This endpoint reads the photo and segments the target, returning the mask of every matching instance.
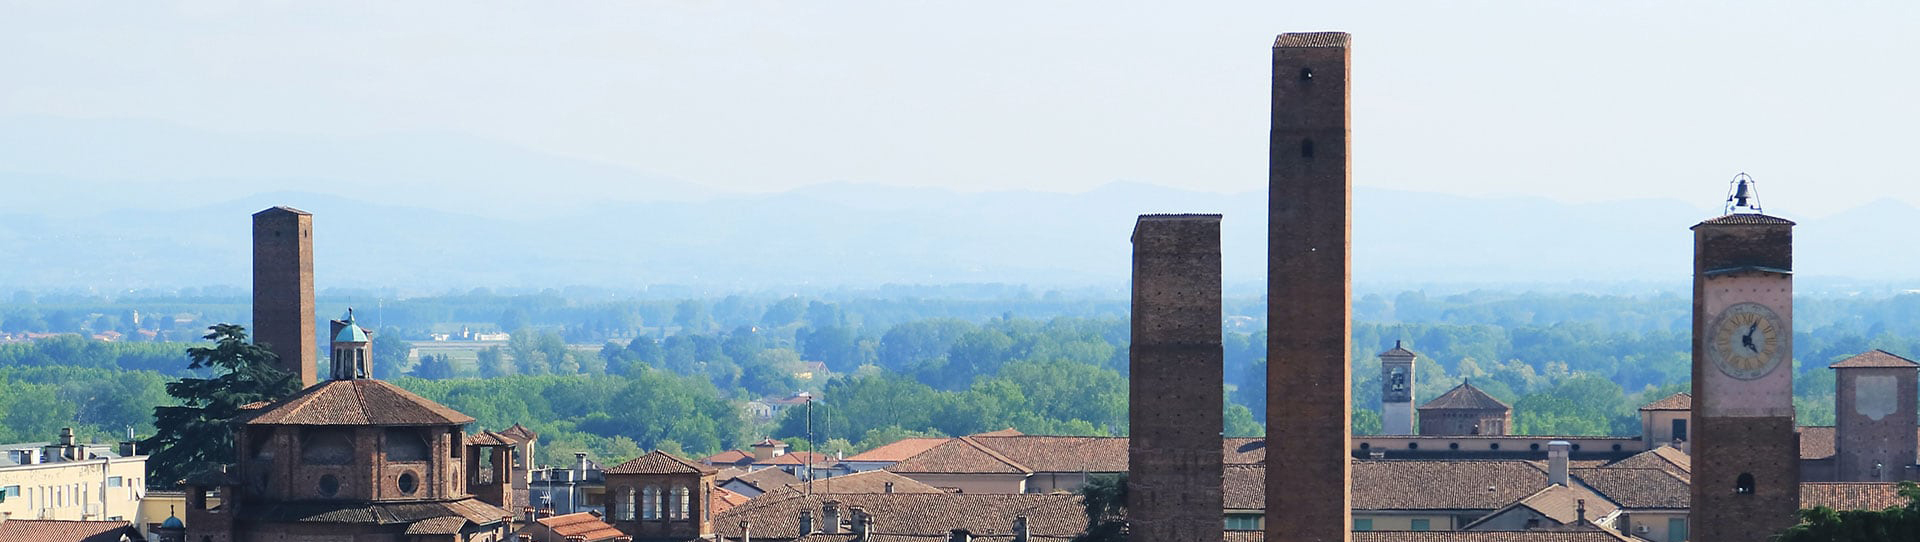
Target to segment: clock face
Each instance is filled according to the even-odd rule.
[[[1708,330],[1708,357],[1721,372],[1738,379],[1749,380],[1767,375],[1783,363],[1787,356],[1783,347],[1786,339],[1782,335],[1788,332],[1775,312],[1766,306],[1757,303],[1743,302],[1728,307],[1715,318]]]

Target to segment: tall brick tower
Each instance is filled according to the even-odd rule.
[[[1836,377],[1836,416],[1834,482],[1894,482],[1910,479],[1920,442],[1915,429],[1920,423],[1920,414],[1916,413],[1917,370],[1920,364],[1882,350],[1873,350],[1831,365]]]
[[[267,345],[280,358],[280,368],[298,376],[304,388],[317,384],[317,347],[313,276],[313,256],[311,236],[312,214],[294,208],[277,206],[253,214],[253,335],[256,343]]]
[[[1792,221],[1757,213],[1757,207],[1746,213],[1732,213],[1694,225],[1695,251],[1693,314],[1693,389],[1695,421],[1691,504],[1692,540],[1699,542],[1743,542],[1763,540],[1795,523],[1799,504],[1799,450],[1792,398]]]
[[[1265,538],[1271,542],[1324,542],[1350,539],[1350,409],[1351,261],[1349,251],[1351,216],[1351,184],[1349,150],[1349,34],[1337,32],[1281,34],[1274,43],[1269,161],[1268,364],[1266,515]]]
[[[1141,215],[1134,231],[1130,365],[1130,417],[1128,519],[1131,538],[1138,542],[1220,542],[1221,528],[1223,457],[1221,450],[1223,387],[1220,215]]]
[[[1394,347],[1377,355],[1381,363],[1382,435],[1414,435],[1418,433],[1415,423],[1414,390],[1415,385],[1414,364],[1416,354],[1404,348],[1399,340]]]

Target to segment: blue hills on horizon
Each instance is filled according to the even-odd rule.
[[[1170,212],[1222,212],[1225,280],[1230,290],[1264,282],[1265,193],[1219,194],[1119,181],[1080,194],[1027,191],[980,192],[835,182],[771,194],[726,194],[678,180],[473,138],[430,133],[351,138],[280,134],[229,134],[148,121],[13,117],[0,128],[0,231],[0,289],[125,290],[249,284],[248,215],[267,206],[290,205],[316,213],[316,280],[318,287],[391,288],[422,294],[485,287],[545,288],[574,285],[634,289],[670,284],[714,291],[857,288],[893,284],[1007,283],[1046,288],[1124,288],[1130,272],[1128,238],[1137,214]],[[1540,198],[1471,197],[1359,187],[1355,189],[1353,251],[1356,284],[1407,287],[1438,284],[1582,284],[1603,292],[1627,284],[1677,290],[1686,288],[1691,248],[1688,227],[1716,211],[1666,199],[1574,204]],[[1913,289],[1920,258],[1902,237],[1917,209],[1896,200],[1881,200],[1832,216],[1798,219],[1796,258],[1801,277],[1841,277],[1876,288]],[[274,186],[310,186],[294,193],[260,188],[268,178]]]

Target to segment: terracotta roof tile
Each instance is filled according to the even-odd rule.
[[[1388,357],[1397,357],[1410,358],[1417,357],[1417,354],[1403,347],[1400,341],[1396,340],[1395,346],[1377,355],[1377,357],[1385,358]]]
[[[809,461],[814,465],[831,464],[835,462],[834,458],[828,455],[809,451],[799,451],[782,454],[760,464],[771,465],[793,465],[797,466]]]
[[[0,540],[47,542],[120,542],[123,536],[136,541],[145,539],[125,521],[91,521],[15,519],[0,522]]]
[[[423,520],[441,517],[459,517],[477,524],[486,525],[506,521],[510,515],[507,511],[473,498],[449,501],[422,501],[375,503],[329,502],[319,501],[295,502],[270,502],[257,504],[247,512],[250,520],[291,523],[378,524],[410,524]]]
[[[978,433],[968,436],[981,437],[996,437],[1019,436],[1025,435],[1024,433],[1016,429],[1010,427],[999,430]]]
[[[1223,440],[1224,463],[1229,464],[1252,464],[1264,462],[1266,441],[1264,437],[1230,437]]]
[[[683,459],[662,451],[656,450],[611,468],[604,470],[604,474],[715,474],[718,470],[710,466]]]
[[[1666,411],[1691,410],[1692,400],[1690,393],[1680,392],[1652,402],[1640,407],[1639,410],[1644,411]]]
[[[738,449],[724,451],[707,457],[700,460],[700,462],[711,465],[732,465],[752,463],[754,458],[752,454]]]
[[[1606,468],[1572,469],[1571,474],[1585,484],[1624,508],[1635,509],[1684,509],[1690,507],[1691,500],[1690,485],[1688,480],[1662,469],[1654,468],[1629,468],[1610,467]]]
[[[1229,464],[1224,467],[1222,484],[1224,508],[1234,510],[1265,510],[1265,490],[1264,465]]]
[[[1511,460],[1355,460],[1352,470],[1352,508],[1356,510],[1496,510],[1529,496],[1548,485],[1546,470],[1532,462]]]
[[[1800,456],[1802,460],[1831,458],[1836,454],[1835,441],[1835,428],[1831,426],[1802,426],[1796,428],[1799,438]]]
[[[1604,466],[1611,468],[1650,468],[1663,470],[1683,479],[1690,479],[1691,468],[1689,455],[1669,445],[1663,445],[1654,449],[1639,453]]]
[[[738,538],[740,521],[749,521],[753,538],[789,539],[798,537],[798,513],[809,509],[817,522],[822,521],[822,502],[830,499],[838,501],[843,522],[850,521],[852,507],[861,507],[874,517],[875,532],[903,535],[947,535],[951,529],[961,528],[982,536],[1011,535],[1015,516],[1028,516],[1030,533],[1041,536],[1073,536],[1085,527],[1084,507],[1075,495],[1011,494],[896,494],[790,495],[758,498],[717,515],[714,520],[715,530],[723,538]]]
[[[747,503],[751,498],[747,496],[721,487],[715,486],[712,490],[711,495],[713,499],[711,513],[718,514],[724,512],[729,509]]]
[[[1586,516],[1589,520],[1606,517],[1617,511],[1617,507],[1610,501],[1588,490],[1552,484],[1532,494],[1464,526],[1461,530],[1476,530],[1480,523],[1487,521],[1510,509],[1521,508],[1529,509],[1562,525],[1577,525],[1579,521],[1581,501],[1585,501]]]
[[[456,516],[448,516],[425,519],[409,524],[403,534],[410,535],[442,535],[459,534],[469,522],[464,518]]]
[[[510,438],[498,433],[491,431],[482,431],[482,432],[470,435],[466,439],[467,445],[482,446],[511,446],[515,444]]]
[[[1698,225],[1794,225],[1795,223],[1789,220],[1762,214],[1744,213],[1734,213],[1703,221]]]
[[[1911,368],[1920,367],[1920,365],[1911,360],[1879,349],[1875,349],[1843,360],[1830,366],[1830,368]]]
[[[970,437],[976,442],[1014,463],[1036,472],[1122,472],[1127,470],[1129,439],[1121,437],[1022,436],[982,436]]]
[[[1587,526],[1565,530],[1497,531],[1357,531],[1352,533],[1352,542],[1626,542],[1636,540],[1612,531],[1592,526]]]
[[[812,491],[817,494],[902,493],[943,493],[943,490],[895,473],[883,470],[872,470],[840,476],[818,478],[812,481]],[[804,493],[808,487],[805,481],[785,485],[787,491]]]
[[[474,422],[473,418],[386,382],[374,379],[331,380],[304,390],[248,417],[245,423],[251,425],[370,425],[393,426],[460,425]]]
[[[1823,506],[1837,510],[1880,510],[1890,507],[1898,507],[1907,505],[1907,499],[1899,495],[1897,483],[1870,483],[1811,482],[1800,484],[1802,509]]]
[[[902,473],[962,473],[1031,474],[1032,470],[981,444],[973,437],[956,438],[892,465],[887,470]]]
[[[1458,410],[1499,410],[1506,411],[1510,410],[1510,406],[1489,395],[1468,383],[1464,382],[1458,386],[1418,407],[1419,410],[1433,410],[1437,409]]]
[[[538,434],[518,423],[516,423],[507,429],[500,431],[500,434],[519,440],[515,443],[523,443],[537,439]]]
[[[1350,35],[1345,32],[1308,32],[1304,33],[1286,33],[1278,35],[1272,47],[1279,48],[1285,47],[1292,48],[1309,47],[1313,48],[1332,47],[1348,47],[1350,42]]]
[[[587,512],[580,512],[537,519],[536,522],[549,529],[556,535],[562,537],[581,537],[590,542],[599,542],[626,536],[623,532],[604,522],[597,515]]]
[[[845,461],[880,462],[895,462],[900,461],[946,442],[949,438],[907,438],[846,458]]]
[[[748,484],[764,492],[774,491],[791,484],[801,482],[798,478],[778,468],[764,468],[736,476],[734,479]]]

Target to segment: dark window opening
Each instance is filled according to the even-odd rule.
[[[1755,493],[1755,483],[1753,475],[1749,473],[1741,473],[1737,478],[1736,483],[1735,494],[1750,495]]]
[[[1419,446],[1417,442],[1411,442],[1409,443],[1408,444],[1408,448],[1411,449],[1418,449]]]
[[[1361,449],[1364,450],[1370,449],[1370,443],[1363,442],[1360,446]]]
[[[1313,141],[1309,139],[1301,140],[1300,149],[1301,157],[1307,159],[1313,159],[1315,155],[1315,147]]]
[[[1671,421],[1672,435],[1673,441],[1684,441],[1688,439],[1687,430],[1687,420],[1683,419],[1676,419]]]
[[[338,478],[334,475],[328,474],[322,476],[318,483],[318,487],[319,491],[322,496],[330,497],[336,495],[341,487]]]
[[[1453,450],[1457,450],[1459,449],[1459,445],[1456,441],[1456,443],[1449,443],[1449,449]]]
[[[386,459],[390,461],[426,461],[429,457],[429,446],[418,430],[407,428],[388,428],[385,433],[385,449]]]
[[[353,445],[350,431],[337,429],[318,429],[309,431],[302,439],[301,459],[304,463],[322,465],[347,465],[353,463]]]
[[[1616,452],[1621,451],[1622,449],[1622,445],[1617,443],[1612,445],[1612,450]]]
[[[1299,72],[1299,77],[1300,81],[1311,81],[1313,77],[1313,72],[1310,68],[1302,67]]]
[[[1499,450],[1500,448],[1500,444],[1496,442],[1492,443],[1490,443],[1490,449],[1493,450]]]
[[[1539,443],[1533,443],[1529,445],[1531,451],[1537,451],[1541,448],[1540,447]]]

